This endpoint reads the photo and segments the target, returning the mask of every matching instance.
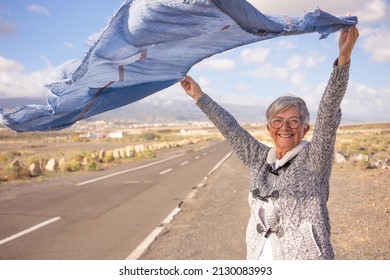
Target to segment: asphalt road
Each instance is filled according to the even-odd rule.
[[[23,186],[15,186],[13,192],[0,192],[0,259],[58,259],[79,260],[83,259],[118,260],[127,258],[145,239],[153,230],[161,224],[209,173],[216,165],[230,153],[230,149],[224,141],[215,145],[197,151],[173,150],[171,154],[143,162],[123,165],[111,170],[33,183]]]

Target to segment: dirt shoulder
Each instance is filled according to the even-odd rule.
[[[337,259],[358,260],[390,260],[390,170],[374,169],[362,169],[351,164],[338,164],[334,166],[331,178],[331,191],[328,205],[331,217],[332,233],[332,241]]]

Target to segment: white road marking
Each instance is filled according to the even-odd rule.
[[[172,171],[174,169],[170,168],[168,169],[167,169],[159,173],[161,175],[163,175]]]
[[[181,210],[181,208],[177,206],[162,222],[162,224],[169,224],[173,219]]]
[[[200,157],[201,156],[196,156],[195,159],[199,159]]]
[[[186,200],[193,199],[196,195],[198,191],[198,189],[195,189],[188,195],[187,196],[185,199]]]
[[[180,164],[181,166],[185,165],[189,163],[189,161],[185,161]]]
[[[129,256],[127,256],[125,260],[137,260],[144,252],[150,245],[160,233],[164,228],[162,227],[156,227],[146,238],[143,242],[142,242],[133,250]]]
[[[231,156],[232,152],[231,152],[227,154],[220,162],[215,165],[213,169],[209,172],[209,175],[213,173],[215,171],[223,164],[225,160],[229,158]]]
[[[141,182],[137,180],[132,180],[134,181],[125,181],[124,184],[138,184]]]
[[[0,245],[4,244],[15,239],[25,235],[34,231],[40,228],[55,222],[61,219],[61,217],[56,217],[41,223],[28,229],[18,233],[0,241]]]
[[[80,186],[92,183],[119,175],[121,175],[130,172],[145,168],[165,162],[184,155],[186,154],[182,153],[181,153],[168,158],[164,159],[154,162],[140,166],[126,170],[118,172],[113,173],[111,174],[96,178],[86,181],[78,183],[77,186]]]

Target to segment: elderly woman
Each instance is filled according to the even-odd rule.
[[[339,58],[335,61],[331,76],[319,106],[312,142],[302,140],[309,129],[309,113],[305,103],[301,98],[289,96],[280,97],[271,104],[266,113],[268,130],[274,142],[274,147],[270,148],[258,141],[240,126],[234,118],[201,90],[200,86],[189,76],[180,83],[187,94],[194,98],[200,108],[216,126],[227,140],[234,151],[250,172],[250,182],[249,203],[251,212],[246,234],[247,252],[247,259],[333,259],[334,255],[330,240],[330,224],[327,206],[329,191],[329,180],[331,172],[337,128],[341,120],[340,104],[346,91],[349,76],[350,58],[355,43],[359,35],[357,28],[353,26],[347,31],[342,31],[339,40]]]

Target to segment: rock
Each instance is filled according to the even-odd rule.
[[[341,154],[340,153],[336,153],[334,159],[335,162],[338,163],[342,163],[346,162],[346,158]]]
[[[103,161],[104,161],[106,155],[106,151],[104,150],[100,150],[99,154],[98,155],[98,160],[102,162]]]
[[[84,157],[81,163],[84,167],[85,166],[88,165],[89,161],[90,160],[86,157]]]
[[[120,148],[119,151],[120,158],[126,158],[126,152],[125,148]]]
[[[65,165],[66,161],[64,157],[63,157],[59,159],[58,163],[58,167],[60,168]]]
[[[144,152],[144,148],[145,149],[143,144],[137,144],[139,145],[135,145],[134,150],[135,148],[135,153],[140,153]]]
[[[367,155],[360,154],[356,156],[352,159],[355,161],[367,161],[369,160],[369,156]]]
[[[133,146],[126,146],[125,150],[126,156],[127,157],[131,157],[133,156],[133,152],[134,150]]]
[[[95,150],[93,153],[92,151],[91,157],[92,159],[97,160],[98,160],[98,156],[99,156],[97,152]]]
[[[53,158],[49,160],[45,166],[45,170],[50,171],[54,171],[57,167],[57,161]]]
[[[390,164],[390,159],[387,158],[384,162],[382,166],[383,169],[387,170],[389,168]]]
[[[116,160],[121,158],[120,154],[119,149],[115,149],[113,152],[113,158]]]
[[[19,160],[15,160],[11,162],[13,163],[10,164],[10,168],[12,168],[19,169],[21,166]]]
[[[42,171],[40,165],[37,163],[32,163],[29,168],[29,172],[31,177],[35,177],[41,175],[42,173]]]

